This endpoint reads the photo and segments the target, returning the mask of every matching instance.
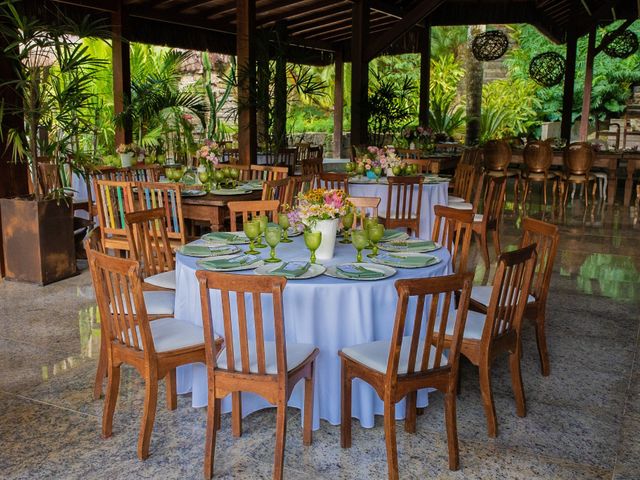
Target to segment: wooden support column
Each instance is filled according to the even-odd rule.
[[[254,95],[255,87],[255,0],[237,0],[237,57],[238,79],[238,128],[239,160],[240,164],[249,164],[257,160],[256,112]]]
[[[286,130],[287,110],[287,47],[287,40],[286,25],[279,21],[276,26],[277,44],[276,50],[277,56],[275,62],[274,95],[274,130],[275,152],[279,151],[287,146]]]
[[[334,94],[334,107],[333,118],[334,122],[333,135],[333,154],[334,158],[341,158],[342,146],[344,103],[344,64],[342,51],[339,50],[335,52],[335,71]]]
[[[116,11],[112,13],[112,59],[113,79],[114,111],[115,115],[119,115],[126,109],[131,97],[130,53],[129,41],[122,37],[126,37],[126,14],[123,10],[122,1],[119,0]],[[115,136],[115,143],[116,147],[120,144],[127,144],[132,142],[132,127],[130,118],[126,118],[122,124],[116,127]]]
[[[574,93],[575,84],[576,62],[577,39],[575,34],[569,33],[567,37],[566,56],[564,82],[563,103],[561,127],[561,137],[569,144],[571,140],[572,117]]]
[[[596,29],[594,26],[589,33],[587,55],[585,71],[585,75],[583,99],[580,129],[580,141],[585,142],[588,136],[589,120],[591,101],[591,97],[593,77],[593,66],[595,54]]]
[[[430,24],[427,24],[421,39],[421,53],[420,76],[419,104],[418,121],[421,126],[427,127],[429,123],[430,95],[430,74],[431,52],[431,28]]]
[[[352,68],[351,91],[351,145],[361,145],[367,143],[368,129],[368,60],[366,53],[368,38],[370,10],[369,0],[359,0],[353,5],[352,16],[352,37],[351,50]]]

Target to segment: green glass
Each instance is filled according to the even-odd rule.
[[[261,253],[255,249],[254,243],[255,239],[260,236],[260,225],[258,221],[254,220],[245,222],[243,226],[243,230],[249,239],[250,243],[250,249],[245,252],[249,254],[256,255]]]
[[[268,217],[265,215],[259,215],[256,220],[259,222],[260,228],[260,235],[258,239],[258,243],[256,244],[256,248],[265,248],[268,246],[262,242],[262,236],[265,232],[268,224]]]
[[[357,252],[356,261],[358,262],[362,262],[362,251],[369,243],[368,234],[366,230],[355,230],[351,233],[352,245],[356,248]]]
[[[305,244],[311,253],[310,258],[310,262],[314,264],[316,263],[316,257],[315,252],[319,247],[321,243],[322,237],[322,232],[316,232],[304,231],[304,238]]]
[[[363,222],[363,229],[368,232],[370,226],[373,225],[378,224],[378,218],[376,217],[366,217]],[[373,247],[372,243],[370,241],[366,248],[368,249],[372,249]]]
[[[349,231],[353,225],[355,217],[354,212],[350,212],[342,217],[342,223],[344,231],[343,238],[339,243],[346,244],[352,243],[349,237]]]
[[[367,255],[369,258],[378,256],[378,245],[379,241],[383,238],[385,229],[384,225],[378,224],[371,224],[368,230],[369,241],[373,244],[373,249],[372,253]]]
[[[280,243],[282,235],[282,228],[278,225],[271,225],[266,228],[265,233],[265,238],[267,243],[271,248],[270,254],[270,258],[266,259],[265,262],[270,263],[276,263],[281,262],[281,259],[275,257],[275,250],[276,246]]]
[[[209,178],[208,172],[204,171],[200,171],[199,173],[198,171],[198,177],[201,183],[203,184],[207,183],[207,182]]]
[[[282,213],[278,215],[278,223],[279,225],[282,229],[282,238],[281,242],[284,243],[290,243],[293,241],[292,240],[288,238],[288,229],[290,225],[289,219],[287,214],[282,214]]]

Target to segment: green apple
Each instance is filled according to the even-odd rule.
[[[401,175],[402,171],[401,167],[399,166],[395,166],[392,168],[392,172],[394,176],[398,176]]]
[[[240,171],[238,169],[232,168],[230,169],[229,170],[229,174],[230,178],[236,180],[238,179],[240,175]]]
[[[355,170],[358,175],[363,175],[365,171],[364,165],[360,164],[358,164]]]

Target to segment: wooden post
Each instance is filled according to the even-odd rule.
[[[267,144],[269,139],[269,112],[270,96],[269,92],[270,80],[269,58],[268,53],[268,47],[266,44],[264,48],[259,48],[257,55],[257,87],[256,110],[256,116],[257,144]]]
[[[577,38],[574,33],[569,33],[567,37],[566,56],[564,82],[563,103],[561,127],[561,137],[566,140],[568,145],[571,141],[572,117],[575,82]]]
[[[123,10],[122,1],[119,0],[116,11],[112,13],[112,58],[113,80],[114,108],[114,114],[119,115],[124,111],[131,97],[130,58],[130,51],[129,42],[122,36],[126,36],[126,16]],[[132,142],[132,127],[130,118],[125,118],[123,124],[116,127],[115,134],[115,143],[116,147],[120,144],[127,144]]]
[[[421,54],[420,75],[419,108],[418,117],[419,125],[427,127],[429,123],[430,93],[430,74],[431,52],[431,28],[430,24],[427,24],[421,39]]]
[[[287,59],[287,43],[286,24],[279,22],[276,25],[277,44],[276,49],[277,55],[275,61],[274,96],[274,137],[276,153],[287,146],[286,130],[287,108],[287,75],[286,71]]]
[[[344,65],[342,51],[339,50],[335,52],[335,72],[334,95],[334,108],[333,117],[334,121],[333,138],[333,154],[334,158],[341,158],[342,154],[343,117],[344,103]]]
[[[366,49],[368,40],[369,22],[370,13],[369,0],[359,0],[354,3],[352,13],[352,42],[351,46],[352,52],[351,107],[351,145],[361,145],[367,143],[368,117],[368,60],[366,56]]]
[[[589,33],[587,55],[585,71],[585,75],[583,99],[580,129],[580,141],[585,142],[588,136],[589,120],[593,74],[593,66],[595,53],[596,30],[594,26]]]
[[[247,165],[257,160],[256,113],[254,93],[255,87],[255,0],[237,0],[237,51],[238,85],[238,128],[239,162]]]

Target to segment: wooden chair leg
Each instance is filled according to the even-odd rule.
[[[286,401],[279,402],[277,407],[276,430],[275,455],[273,475],[273,480],[281,480],[283,477],[283,469],[286,433],[286,424],[287,408]]]
[[[105,402],[103,407],[102,430],[102,435],[105,439],[112,435],[112,430],[113,418],[119,392],[120,378],[120,365],[116,366],[112,366],[109,371],[108,378]]]
[[[398,469],[397,448],[395,422],[395,404],[389,399],[384,399],[384,421],[385,439],[387,456],[388,470],[388,476],[389,480],[398,480],[399,476]]]
[[[520,364],[520,353],[521,349],[518,340],[518,345],[513,353],[509,354],[509,359],[512,383],[516,405],[516,411],[518,416],[522,417],[526,416],[526,406]]]
[[[449,461],[449,469],[454,471],[459,469],[459,450],[457,432],[456,405],[456,393],[452,391],[445,395],[445,420],[446,426]]]
[[[177,408],[177,397],[176,374],[176,370],[172,369],[167,373],[166,377],[166,398],[167,406],[168,410],[172,411]]]
[[[205,480],[211,479],[213,475],[215,454],[216,435],[220,416],[220,400],[213,398],[213,392],[209,390],[208,399],[208,405],[206,427],[205,450],[204,469],[204,476]]]
[[[314,400],[313,396],[314,384],[314,374],[315,360],[309,365],[310,371],[309,376],[305,378],[304,407],[303,432],[303,445],[308,446],[312,444],[312,430],[313,410]]]
[[[106,340],[106,336],[101,333],[100,350],[99,354],[97,367],[95,381],[94,380],[93,399],[96,400],[102,397],[102,389],[103,381],[107,376],[107,372],[108,364],[106,356],[107,348],[105,344]]]
[[[341,392],[341,448],[351,448],[351,436],[352,420],[351,416],[352,394],[352,380],[350,377],[346,360],[342,359],[341,364],[342,387]]]
[[[494,247],[496,254],[496,258],[500,256],[501,252],[499,233],[499,232],[496,226],[496,229],[492,231],[492,235]]]
[[[546,177],[543,182],[543,204],[546,208],[547,204],[547,182]]]
[[[242,434],[242,403],[241,392],[232,392],[232,433],[234,437],[240,437]]]
[[[491,373],[490,365],[487,363],[482,363],[479,365],[480,387],[483,405],[487,419],[488,435],[490,437],[497,437],[497,422],[490,377]]]
[[[477,234],[479,242],[479,247],[483,256],[484,263],[488,271],[490,267],[490,259],[488,249],[487,238],[487,234],[486,230]]]
[[[417,410],[416,412],[417,393],[416,391],[409,393],[406,397],[406,402],[405,407],[406,411],[405,416],[405,431],[409,433],[416,433],[416,418]]]
[[[157,405],[158,389],[158,378],[151,376],[146,379],[145,386],[145,395],[143,415],[138,443],[138,455],[139,459],[144,460],[149,457],[149,451],[150,441],[153,429]]]
[[[544,312],[536,318],[534,323],[536,332],[536,336],[537,346],[539,354],[541,366],[541,372],[543,376],[548,376],[550,373],[550,365],[549,356],[546,339]]]

